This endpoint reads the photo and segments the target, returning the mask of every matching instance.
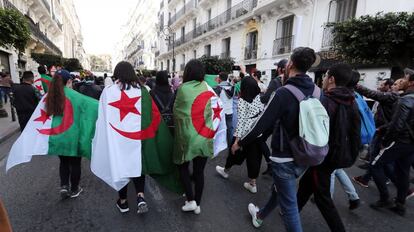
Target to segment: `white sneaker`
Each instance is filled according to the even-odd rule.
[[[182,211],[188,212],[189,211],[195,211],[197,209],[197,205],[195,201],[194,200],[189,202],[187,201],[186,201],[184,206],[182,206]]]
[[[227,179],[229,176],[229,174],[225,172],[225,168],[224,168],[220,166],[216,166],[216,170],[223,178]]]
[[[250,184],[251,183],[245,182],[243,186],[249,191],[252,193],[257,193],[257,187]]]
[[[197,207],[194,211],[195,214],[198,215],[201,213],[201,209],[200,206],[197,206]]]
[[[252,218],[252,223],[254,227],[258,228],[262,225],[263,221],[257,218],[257,214],[259,211],[258,207],[251,203],[249,203],[248,208],[248,210]]]

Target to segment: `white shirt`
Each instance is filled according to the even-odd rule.
[[[111,78],[112,77],[106,77],[104,81],[104,86],[106,87],[114,84]]]

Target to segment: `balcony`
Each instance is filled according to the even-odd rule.
[[[40,42],[52,52],[53,54],[62,56],[62,53],[60,49],[40,30],[39,24],[35,24],[31,19],[27,17],[29,19],[27,19],[31,33],[34,37],[36,37],[39,41]]]
[[[48,1],[46,0],[42,0],[42,1],[44,5],[50,14],[51,10],[50,5]]]
[[[257,0],[244,0],[244,1],[236,5],[219,15],[205,23],[197,27],[193,30],[184,35],[184,43],[186,43],[202,35],[221,27],[242,16],[247,14],[253,10],[257,5]],[[177,41],[173,44],[177,47],[183,44],[183,41]],[[172,50],[172,43],[169,44],[168,50]]]
[[[142,46],[138,45],[127,57],[128,61],[130,59],[141,50],[144,48]]]
[[[248,60],[257,59],[257,47],[246,47],[245,50],[245,60]]]
[[[7,0],[3,0],[3,2],[4,8],[9,9],[19,10],[12,4],[14,3],[11,3],[11,2]]]
[[[182,8],[174,15],[169,19],[168,24],[170,26],[178,22],[184,16],[188,14],[194,10],[195,8],[196,10],[197,2],[196,0],[191,0],[185,4],[183,8]]]
[[[224,51],[226,52],[222,52],[220,56],[221,60],[222,59],[230,58],[230,51]]]
[[[292,34],[291,36],[283,37],[279,38],[274,40],[273,51],[273,56],[279,55],[281,54],[290,53],[292,49],[293,45],[293,40],[294,38]]]
[[[323,48],[327,49],[332,47],[333,45],[334,36],[333,33],[333,27],[331,26],[325,26],[323,30],[322,44],[322,48]]]

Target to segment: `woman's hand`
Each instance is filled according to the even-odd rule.
[[[233,156],[236,152],[237,151],[241,148],[240,147],[236,141],[232,146],[231,149]]]

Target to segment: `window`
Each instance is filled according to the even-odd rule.
[[[208,57],[212,56],[211,55],[211,44],[205,46],[205,50],[204,54]]]
[[[171,72],[170,71],[170,60],[167,60],[167,71]]]
[[[212,12],[211,8],[209,9],[208,9],[207,13],[208,17],[208,21],[210,21],[212,16]]]
[[[160,62],[160,67],[161,65],[160,70],[164,70],[164,66],[163,68],[164,63],[162,62]]]
[[[253,59],[257,59],[257,48],[258,44],[257,43],[258,32],[257,31],[253,31],[253,32],[248,33],[246,38],[245,57],[246,60]]]
[[[181,29],[181,39],[183,43],[185,39],[185,27],[184,25]]]
[[[332,0],[330,3],[329,7],[328,22],[342,22],[348,19],[355,17],[356,10],[357,4],[357,0]]]
[[[221,58],[229,58],[230,56],[230,46],[231,38],[229,37],[230,38],[223,39],[222,42],[222,51]]]
[[[293,32],[294,16],[292,15],[282,19],[277,22],[277,32],[276,39],[274,42],[273,55],[289,53],[292,49],[293,39]]]
[[[196,59],[197,57],[197,50],[193,50],[193,58]]]
[[[186,59],[185,54],[182,54],[182,63],[180,69],[182,71],[184,71],[184,68],[186,63]]]
[[[232,0],[227,0],[227,9],[230,9],[232,5]]]

